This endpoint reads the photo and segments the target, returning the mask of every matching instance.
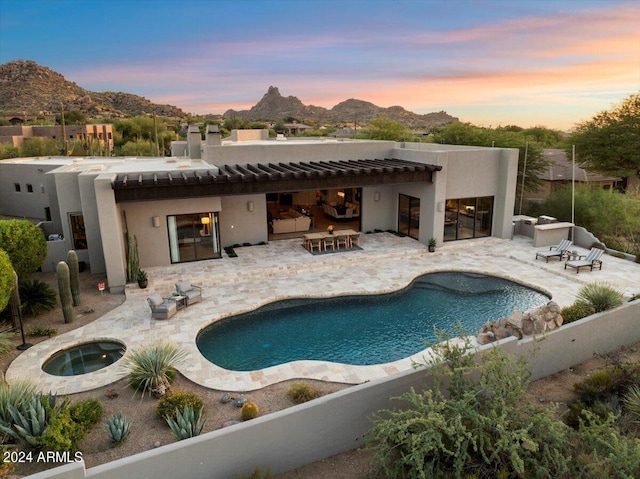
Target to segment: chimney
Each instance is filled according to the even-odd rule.
[[[205,135],[206,141],[206,146],[221,146],[221,135],[219,130],[218,125],[209,124],[207,125],[206,136]]]
[[[192,159],[201,159],[201,144],[202,140],[200,131],[198,125],[189,125],[188,129],[187,137],[189,156]]]

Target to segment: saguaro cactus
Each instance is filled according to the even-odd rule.
[[[70,284],[70,274],[68,265],[64,261],[60,261],[57,266],[56,270],[58,282],[59,292],[65,323],[70,323],[73,321],[72,302],[72,296]]]
[[[128,282],[133,282],[137,281],[137,277],[139,269],[139,263],[138,242],[137,238],[134,234],[133,239],[128,236],[127,261],[127,270]]]
[[[80,292],[79,269],[79,264],[77,255],[74,250],[70,250],[67,255],[67,259],[66,262],[69,268],[70,276],[70,284],[73,302],[73,306],[80,306]]]

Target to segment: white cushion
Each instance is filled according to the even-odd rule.
[[[175,284],[176,288],[178,292],[182,294],[192,289],[190,281],[183,281]]]

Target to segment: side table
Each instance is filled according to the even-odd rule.
[[[186,308],[187,304],[187,297],[185,296],[172,296],[168,299],[175,302],[177,311],[179,311],[182,309]]]

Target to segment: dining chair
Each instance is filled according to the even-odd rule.
[[[350,245],[357,244],[359,247],[360,245],[360,233],[358,233],[350,235]]]
[[[338,249],[342,245],[346,248],[350,247],[349,246],[349,236],[347,235],[340,235],[336,237],[336,246]]]
[[[333,251],[335,251],[336,243],[336,236],[331,235],[324,238],[324,247],[326,251],[330,245]]]
[[[308,247],[309,251],[313,252],[314,248],[318,250],[318,252],[322,251],[322,248],[323,244],[322,239],[317,238],[319,239],[312,239],[308,240]]]

